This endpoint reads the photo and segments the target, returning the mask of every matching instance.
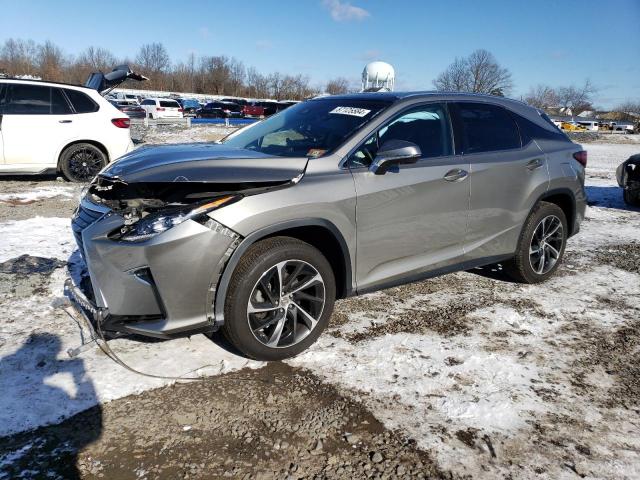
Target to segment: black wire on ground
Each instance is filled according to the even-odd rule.
[[[207,367],[215,367],[215,365],[207,364],[185,373],[183,376],[164,376],[142,372],[128,365],[109,347],[108,342],[104,337],[104,334],[101,328],[100,322],[96,322],[97,328],[94,329],[85,315],[82,315],[92,338],[104,354],[120,366],[136,374],[151,378],[171,380],[182,381],[202,381],[211,380],[212,377],[184,377],[188,374]],[[65,307],[64,310],[77,324],[78,323],[73,315]]]

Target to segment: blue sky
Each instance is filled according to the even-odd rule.
[[[424,1],[382,0],[274,0],[198,1],[194,0],[139,2],[112,0],[108,2],[66,1],[0,0],[0,42],[10,37],[30,38],[38,42],[50,39],[72,55],[91,45],[106,47],[119,57],[133,57],[142,43],[163,42],[174,60],[185,59],[189,53],[233,56],[265,73],[276,71],[306,74],[318,85],[335,76],[345,76],[357,84],[365,62],[375,59],[387,61],[396,67],[397,90],[432,89],[432,80],[457,56],[464,56],[479,48],[489,49],[512,73],[515,86],[512,96],[517,97],[532,85],[543,83],[554,86],[581,83],[588,77],[600,89],[596,96],[596,105],[608,107],[627,99],[640,99],[640,0],[542,0]]]

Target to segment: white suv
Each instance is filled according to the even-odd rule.
[[[140,106],[145,109],[148,117],[152,119],[169,118],[183,118],[183,109],[177,101],[169,98],[146,98],[141,102]]]
[[[0,174],[38,174],[52,172],[62,172],[67,179],[77,182],[90,181],[107,163],[121,156],[133,148],[129,130],[130,119],[102,97],[96,89],[72,85],[32,80],[0,79]]]

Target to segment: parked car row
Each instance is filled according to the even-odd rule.
[[[144,109],[146,117],[154,119],[165,118],[179,118],[189,116],[200,118],[265,118],[281,111],[298,102],[294,101],[260,101],[241,98],[228,97],[223,99],[206,102],[201,102],[193,98],[169,97],[151,97],[143,98],[137,95],[120,92],[110,93],[108,98],[115,106],[125,113],[135,110],[123,110],[132,107],[139,106]],[[136,114],[131,118],[142,118]]]

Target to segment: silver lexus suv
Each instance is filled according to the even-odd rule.
[[[101,331],[114,335],[131,333],[164,338],[222,329],[228,340],[244,354],[255,359],[274,360],[294,356],[312,345],[329,321],[335,300],[451,272],[501,262],[515,280],[528,283],[545,281],[559,268],[567,238],[577,233],[585,212],[584,172],[587,154],[558,130],[544,114],[517,101],[497,97],[454,93],[366,93],[314,99],[297,104],[266,120],[236,132],[220,143],[142,147],[106,167],[91,183],[71,223],[86,266],[86,279],[67,287],[78,309],[89,315]]]

